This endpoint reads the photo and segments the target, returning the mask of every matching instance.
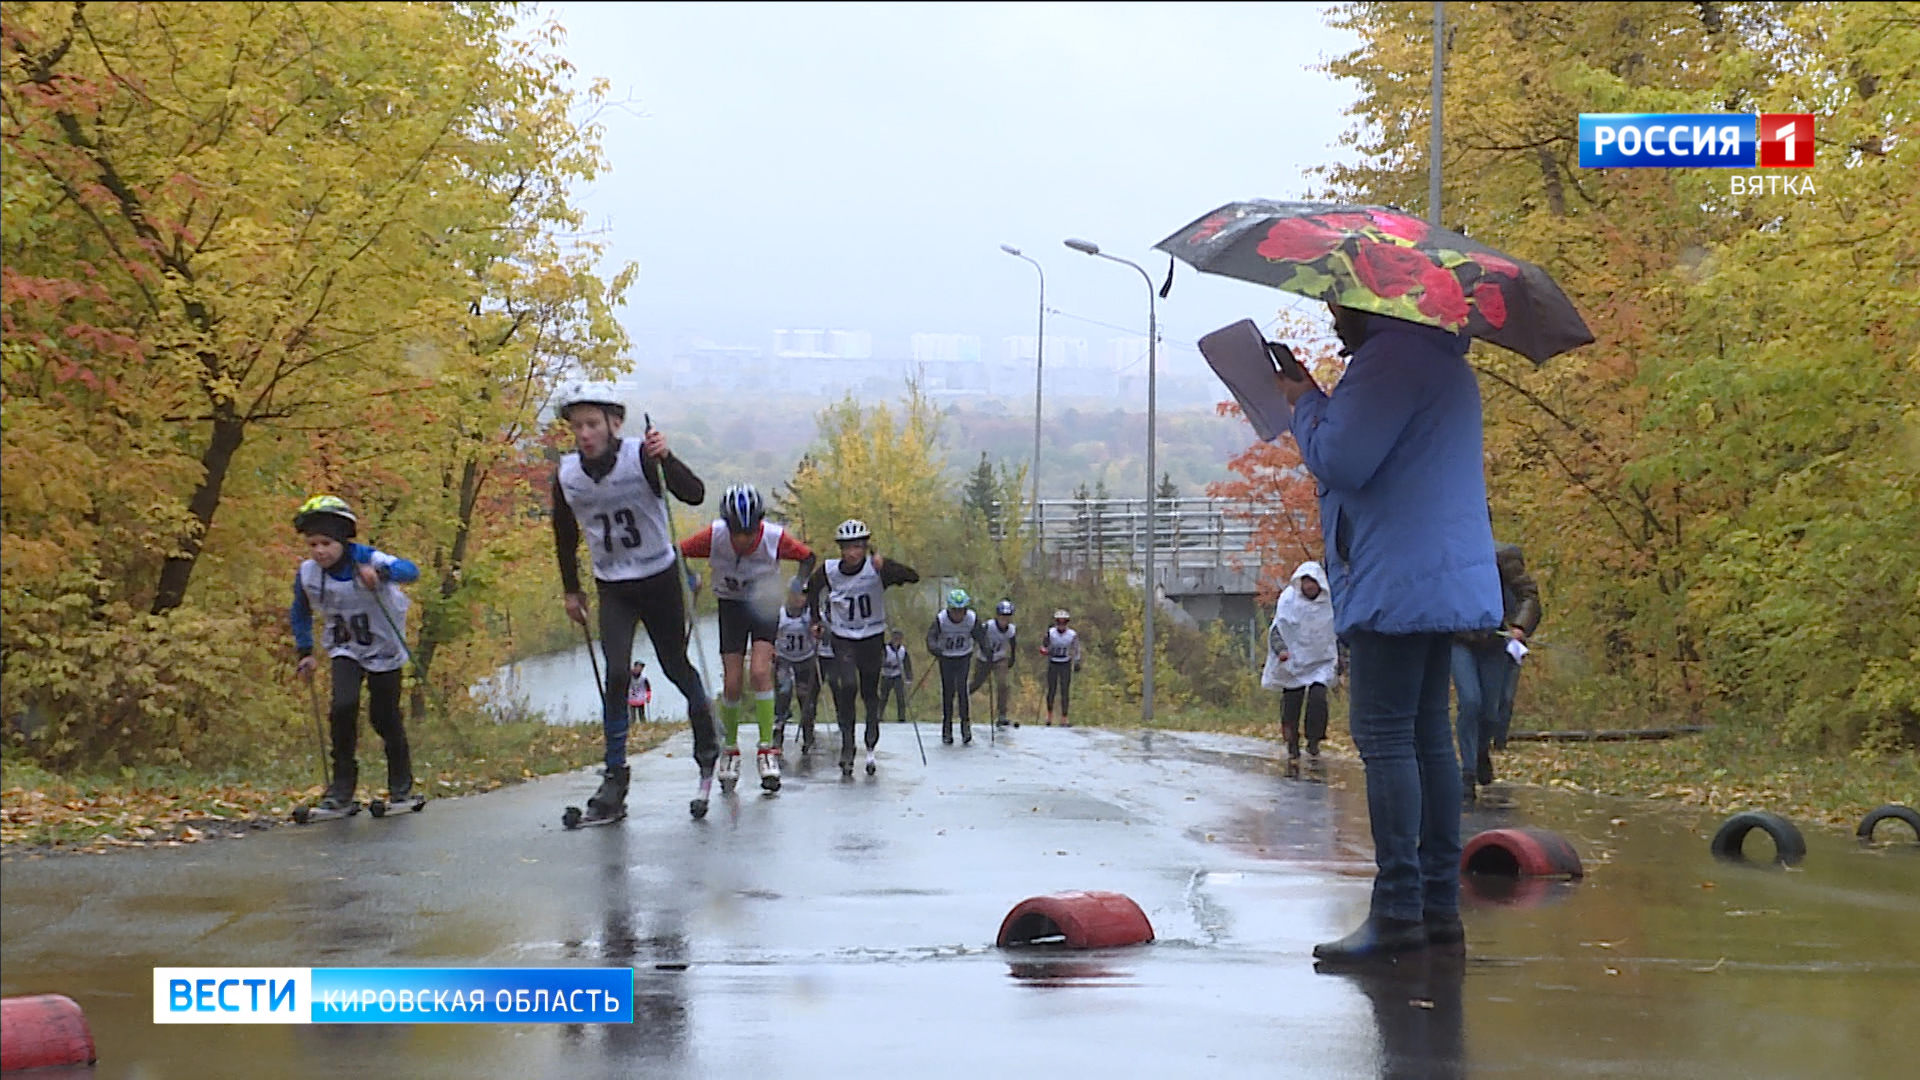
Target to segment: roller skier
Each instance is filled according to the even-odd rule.
[[[802,755],[811,754],[816,744],[816,717],[821,685],[821,670],[815,624],[807,608],[804,593],[796,589],[789,593],[786,606],[781,612],[774,647],[775,681],[776,688],[774,742],[777,749],[784,753],[786,726],[792,716],[796,699],[799,707]]]
[[[997,603],[995,617],[983,624],[983,641],[980,652],[980,659],[969,687],[969,694],[975,692],[992,679],[996,727],[1018,726],[1017,721],[1010,721],[1011,669],[1017,657],[1017,626],[1011,621],[1016,609],[1011,600],[1003,599]]]
[[[813,552],[779,524],[765,522],[763,498],[751,484],[728,488],[721,500],[722,517],[679,544],[683,557],[708,559],[718,616],[724,690],[718,711],[722,726],[718,775],[723,791],[732,791],[741,773],[737,738],[745,682],[751,679],[758,736],[755,760],[762,789],[773,793],[781,786],[780,760],[774,737],[775,716],[774,653],[781,626],[779,564],[783,559],[799,562],[802,582],[817,562]]]
[[[1070,727],[1069,710],[1072,675],[1081,668],[1082,654],[1078,632],[1069,626],[1070,613],[1063,608],[1054,613],[1055,625],[1047,629],[1040,653],[1048,659],[1046,686],[1046,726],[1053,726],[1056,697],[1062,726]]]
[[[890,632],[883,654],[881,672],[881,712],[884,716],[890,697],[896,706],[896,723],[908,722],[907,709],[909,690],[913,677],[911,655],[904,643],[904,633],[896,629]]]
[[[839,676],[832,683],[842,742],[839,764],[844,778],[852,776],[855,745],[856,703],[863,700],[866,706],[866,771],[871,777],[877,770],[875,753],[879,740],[879,687],[886,622],[884,590],[892,586],[917,582],[920,576],[911,568],[869,552],[871,532],[863,522],[849,518],[835,530],[840,557],[820,564],[809,577],[806,589],[810,610],[819,618],[823,606]]]
[[[297,569],[289,618],[299,656],[298,675],[310,681],[317,666],[312,624],[316,615],[322,620],[331,667],[332,698],[329,713],[332,768],[330,782],[317,806],[295,814],[299,822],[342,816],[358,812],[356,747],[362,681],[367,684],[369,721],[385,745],[388,768],[388,806],[417,805],[410,762],[410,750],[399,707],[404,667],[410,657],[401,630],[410,601],[398,586],[416,581],[420,574],[414,563],[355,541],[358,520],[344,500],[328,494],[307,499],[292,522],[305,540],[309,556]]]
[[[695,817],[704,817],[718,749],[708,695],[688,656],[688,624],[675,547],[667,521],[667,495],[693,506],[705,500],[704,483],[669,449],[662,433],[650,429],[641,440],[620,436],[627,409],[608,386],[572,387],[560,401],[560,415],[573,432],[577,449],[562,459],[552,481],[554,537],[568,618],[586,627],[589,602],[580,582],[577,552],[584,526],[599,607],[598,620],[607,681],[602,689],[606,747],[603,781],[583,813],[570,808],[563,821],[570,826],[604,824],[625,817],[630,768],[627,757],[629,666],[636,627],[644,624],[660,669],[687,700],[700,782],[690,808]]]
[[[972,743],[969,676],[974,651],[986,648],[984,625],[970,606],[971,599],[964,589],[954,588],[947,594],[945,610],[934,617],[927,633],[926,645],[939,667],[942,690],[942,742],[949,746],[954,742],[954,716],[957,704],[963,746]]]

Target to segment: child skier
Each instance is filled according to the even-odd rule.
[[[651,686],[644,674],[645,662],[635,660],[631,668],[627,698],[631,723],[644,723],[646,719],[646,709],[651,699]]]
[[[332,697],[330,711],[332,778],[318,806],[322,812],[349,812],[356,807],[357,768],[356,751],[361,683],[367,682],[370,724],[383,740],[388,764],[388,802],[399,804],[412,799],[410,751],[399,708],[403,669],[410,657],[401,630],[410,601],[397,586],[418,580],[416,564],[354,541],[358,521],[346,502],[330,494],[308,498],[294,519],[294,527],[305,539],[309,556],[297,569],[290,615],[291,630],[299,653],[298,674],[310,680],[317,665],[312,626],[316,614],[322,619],[331,666]]]
[[[999,728],[1009,726],[1009,708],[1011,669],[1017,655],[1017,627],[1010,619],[1016,611],[1013,602],[1005,598],[996,605],[996,617],[984,624],[981,658],[968,692],[976,692],[991,678],[994,685],[995,723]]]
[[[891,633],[883,654],[881,670],[881,689],[880,708],[883,716],[890,696],[896,701],[897,722],[906,724],[908,689],[913,679],[910,653],[904,645],[904,636],[902,630],[894,629]]]
[[[927,632],[926,645],[939,667],[942,689],[942,742],[950,746],[954,741],[953,726],[955,707],[957,701],[963,745],[971,745],[971,730],[969,680],[971,660],[976,647],[985,650],[984,628],[976,613],[970,607],[970,598],[964,589],[954,588],[947,595],[945,611],[935,616]]]
[[[563,458],[552,480],[554,536],[567,613],[572,620],[586,626],[589,604],[580,583],[577,552],[584,524],[599,606],[599,627],[608,683],[604,689],[603,722],[606,744],[604,778],[580,823],[595,824],[623,818],[630,773],[627,757],[629,665],[636,626],[644,624],[660,667],[687,700],[700,778],[698,794],[689,806],[695,817],[704,817],[718,748],[707,693],[689,659],[685,599],[667,519],[667,494],[693,506],[704,500],[704,483],[670,451],[661,433],[649,429],[641,440],[621,437],[626,408],[609,387],[584,387],[571,390],[560,402],[560,415],[575,435],[576,450]]]
[[[1071,676],[1081,667],[1081,651],[1078,633],[1069,627],[1070,615],[1066,609],[1059,609],[1054,614],[1055,625],[1047,630],[1039,652],[1049,660],[1046,684],[1047,726],[1053,726],[1054,706],[1057,694],[1062,725],[1070,728],[1069,711]]]
[[[762,789],[771,792],[781,788],[780,765],[774,739],[775,698],[773,657],[780,626],[777,576],[781,559],[799,562],[802,581],[817,561],[811,550],[779,525],[765,522],[763,498],[751,484],[728,488],[721,500],[722,518],[679,544],[683,557],[708,559],[718,614],[720,649],[723,671],[723,693],[719,709],[722,726],[718,774],[723,790],[731,791],[738,780],[740,766],[737,731],[743,705],[743,683],[751,676],[758,735],[756,762]]]
[[[844,778],[852,775],[855,744],[856,695],[866,703],[866,774],[876,773],[875,750],[879,741],[879,684],[886,616],[883,590],[888,587],[917,582],[920,576],[910,567],[869,554],[870,529],[858,519],[848,519],[835,530],[840,558],[821,563],[809,577],[806,588],[810,609],[817,615],[824,603],[828,628],[834,638],[832,649],[841,672],[833,688],[842,741],[839,764]]]
[[[804,592],[794,590],[789,593],[787,603],[780,616],[774,647],[776,683],[774,744],[779,751],[784,749],[786,724],[791,717],[794,700],[798,698],[801,718],[802,754],[810,754],[815,746],[817,705],[821,689],[820,680],[821,665],[816,644],[815,625],[806,607]]]
[[[1262,684],[1282,690],[1282,728],[1290,762],[1301,758],[1301,720],[1304,706],[1307,754],[1317,759],[1321,741],[1326,737],[1328,720],[1327,691],[1336,679],[1337,647],[1333,610],[1324,572],[1318,561],[1302,562],[1279,599],[1269,635],[1270,660]]]

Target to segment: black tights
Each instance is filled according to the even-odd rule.
[[[856,707],[859,701],[864,701],[866,708],[865,746],[869,750],[876,748],[880,738],[880,670],[884,655],[884,641],[878,634],[868,638],[851,639],[834,636],[834,663],[841,665],[841,678],[831,679],[837,717],[842,736],[841,765],[852,765],[855,754]]]
[[[636,625],[644,623],[660,669],[687,699],[695,746],[694,758],[703,775],[710,772],[718,756],[718,744],[706,691],[689,658],[685,607],[677,565],[645,579],[612,582],[596,581],[599,603],[599,629],[608,682],[604,689],[603,725],[606,739],[606,765],[625,768],[629,717],[627,702]]]
[[[1060,716],[1063,720],[1067,718],[1069,711],[1071,682],[1073,673],[1071,662],[1049,662],[1046,684],[1046,699],[1048,714],[1053,712],[1057,692]]]
[[[400,716],[399,702],[402,684],[402,669],[368,673],[357,660],[339,655],[331,659],[332,695],[330,713],[334,787],[350,793],[357,784],[357,745],[359,702],[363,677],[367,685],[371,726],[382,739],[388,760],[388,791],[407,791],[412,785],[409,744]]]
[[[943,656],[939,658],[942,696],[943,738],[951,739],[954,715],[957,705],[963,736],[970,736],[970,698],[968,682],[972,658],[970,654],[956,656]]]

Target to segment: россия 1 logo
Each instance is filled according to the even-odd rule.
[[[1581,114],[1579,118],[1580,164],[1582,168],[1755,168],[1811,168],[1814,163],[1814,117],[1810,114]]]

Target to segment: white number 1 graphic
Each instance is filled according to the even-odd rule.
[[[1795,160],[1795,145],[1794,138],[1797,127],[1797,121],[1788,124],[1778,129],[1776,133],[1776,139],[1785,145],[1784,161],[1791,162]]]

